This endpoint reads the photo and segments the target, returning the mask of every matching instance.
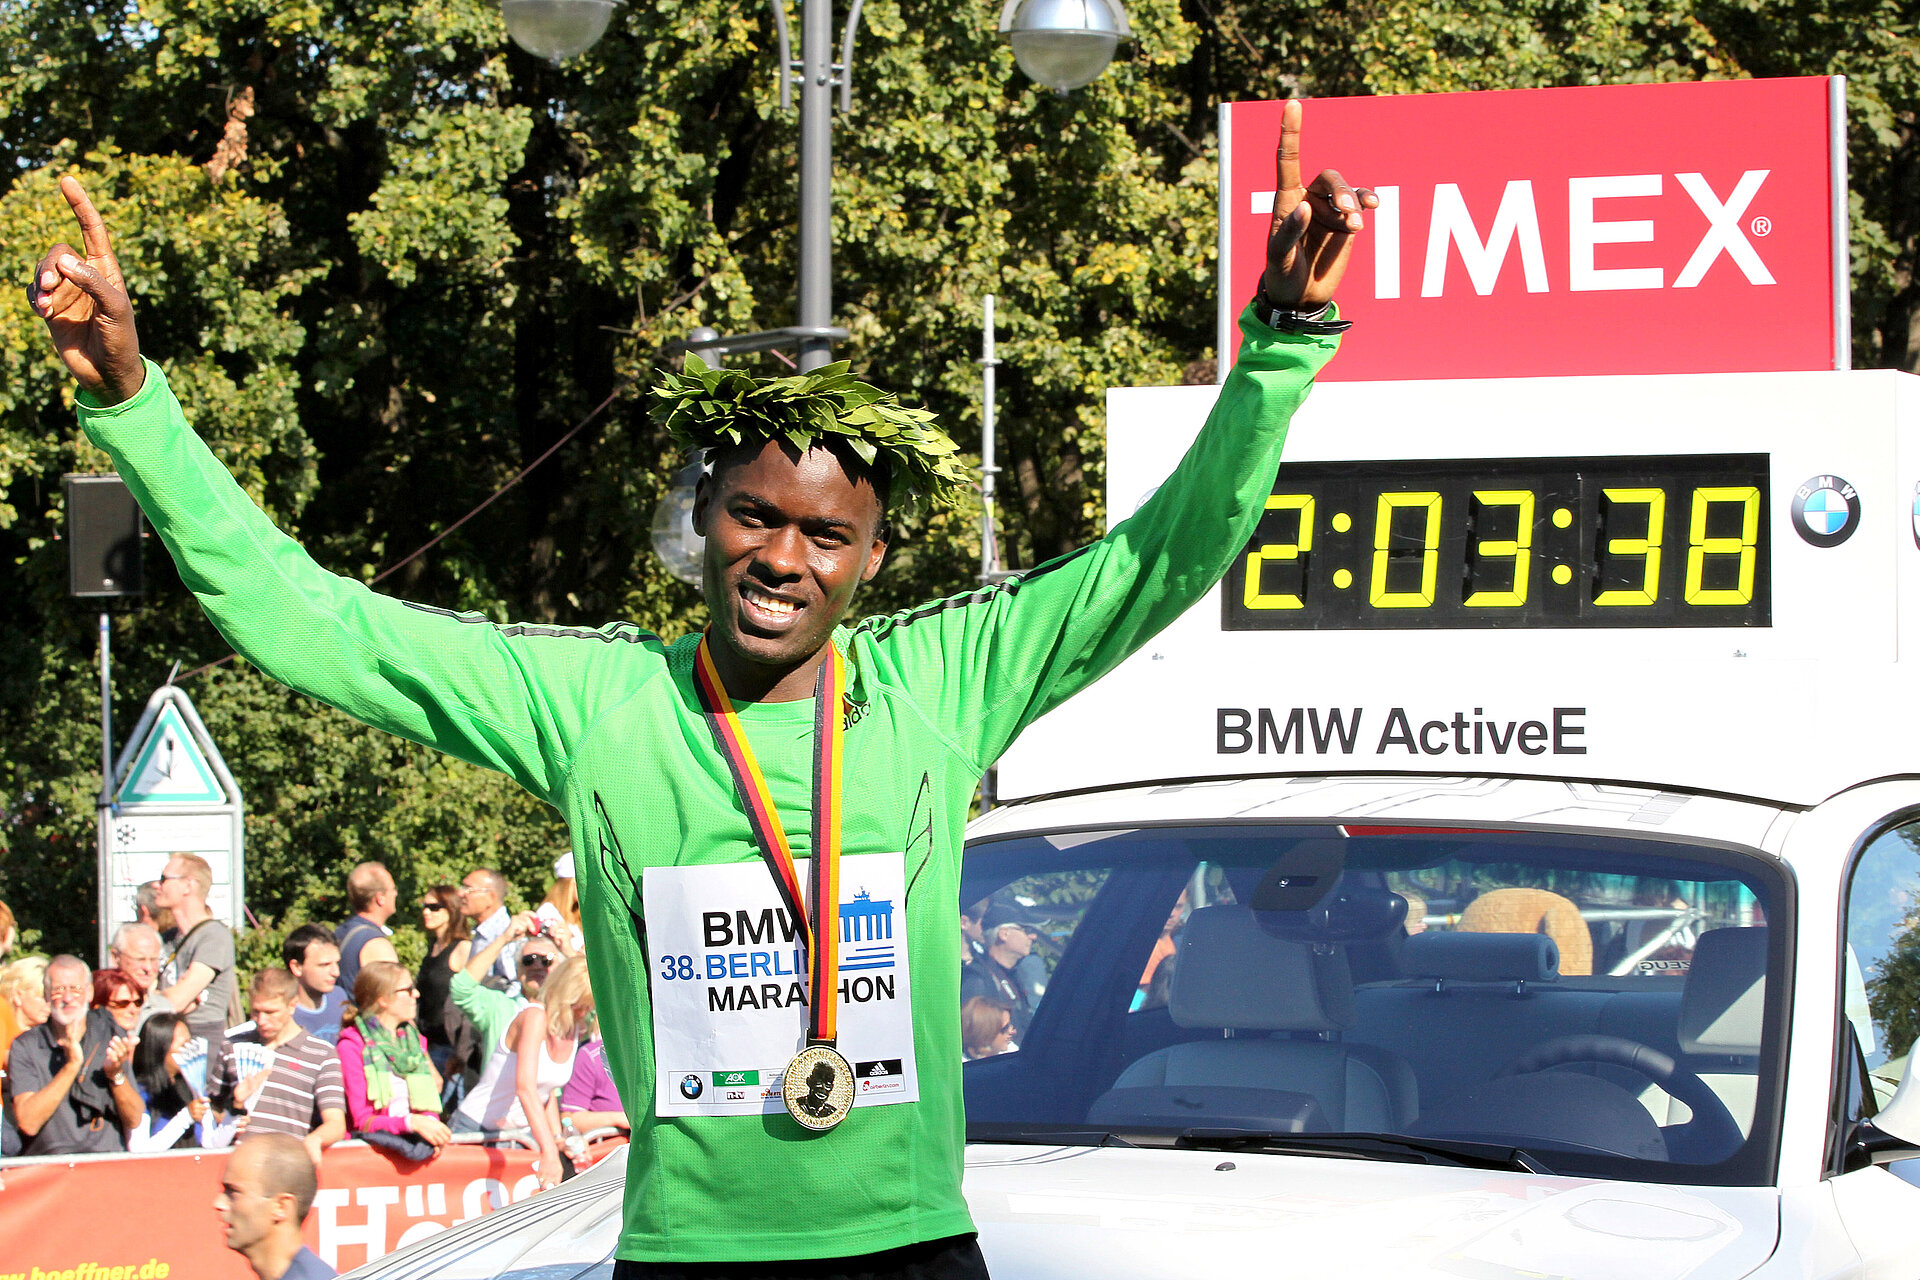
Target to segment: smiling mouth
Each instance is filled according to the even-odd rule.
[[[742,583],[739,591],[742,599],[757,619],[776,625],[784,623],[796,616],[803,606],[799,603],[767,592],[751,583]]]

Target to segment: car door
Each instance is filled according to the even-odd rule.
[[[1861,1274],[1870,1280],[1920,1275],[1920,1238],[1912,1227],[1920,1213],[1920,1157],[1878,1166],[1866,1161],[1849,1140],[1859,1122],[1872,1116],[1891,1097],[1920,1032],[1920,788],[1910,784],[1881,784],[1864,789],[1887,810],[1860,828],[1850,848],[1834,848],[1839,875],[1830,881],[1823,867],[1802,876],[1804,940],[1809,947],[1824,912],[1815,890],[1822,886],[1838,895],[1837,932],[1827,952],[1829,979],[1821,988],[1801,987],[1796,997],[1796,1024],[1818,1022],[1832,1028],[1826,1175],[1833,1206],[1860,1255]],[[1796,1074],[1812,1063],[1795,1063]],[[1841,800],[1866,798],[1853,793]]]

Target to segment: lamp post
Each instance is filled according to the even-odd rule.
[[[728,354],[797,346],[797,366],[803,373],[829,362],[832,342],[848,337],[846,329],[832,325],[831,196],[833,88],[838,87],[840,111],[850,112],[853,54],[863,0],[851,0],[836,63],[833,57],[833,0],[801,0],[801,59],[793,60],[784,0],[771,0],[778,40],[781,108],[791,107],[793,81],[799,80],[799,208],[796,324],[780,329],[728,336],[697,329],[684,345],[714,363]],[[1121,0],[1006,0],[998,27],[1011,41],[1017,62],[1030,77],[1062,93],[1090,82],[1104,70],[1119,43],[1131,35]],[[604,33],[619,0],[500,0],[511,37],[527,51],[556,63],[585,51]]]

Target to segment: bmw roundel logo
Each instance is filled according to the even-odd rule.
[[[1857,528],[1860,518],[1860,503],[1855,487],[1834,475],[1816,475],[1797,487],[1791,506],[1792,525],[1805,542],[1816,547],[1833,547],[1845,542]]]
[[[683,1077],[679,1084],[680,1091],[685,1098],[689,1100],[697,1099],[703,1092],[703,1084],[698,1075],[690,1073]]]

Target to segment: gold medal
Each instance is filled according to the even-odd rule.
[[[824,1131],[834,1127],[846,1116],[854,1101],[854,1080],[850,1064],[830,1045],[815,1043],[804,1049],[790,1061],[784,1073],[782,1089],[785,1105],[790,1115],[806,1129]]]

